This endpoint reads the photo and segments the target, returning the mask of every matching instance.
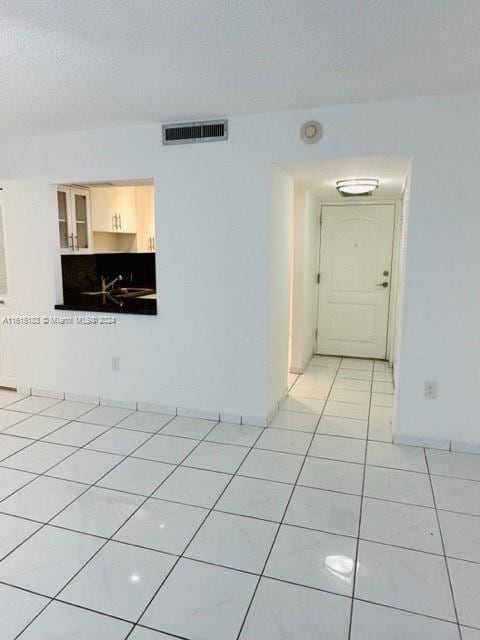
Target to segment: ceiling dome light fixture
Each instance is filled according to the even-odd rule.
[[[370,194],[376,190],[379,186],[379,179],[373,178],[360,178],[358,179],[344,179],[336,181],[336,188],[341,194],[350,196],[355,195],[363,195]]]

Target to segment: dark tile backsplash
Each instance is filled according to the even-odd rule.
[[[156,289],[155,264],[155,253],[116,253],[114,254],[75,255],[62,255],[62,265],[63,287],[64,292],[79,292],[99,289],[101,275],[109,279],[122,275],[124,286],[141,286]]]

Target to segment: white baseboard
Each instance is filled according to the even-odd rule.
[[[27,395],[54,398],[97,405],[110,406],[174,416],[185,416],[236,424],[240,424],[263,427],[267,427],[279,409],[276,407],[266,416],[244,415],[218,411],[168,405],[139,401],[109,398],[71,392],[45,390],[23,386],[17,388],[17,392]]]
[[[137,410],[142,411],[174,416],[177,415],[177,408],[173,406],[140,401],[141,402],[137,402]]]
[[[236,424],[240,425],[242,422],[242,416],[239,414],[224,413],[220,412],[220,422],[223,422],[232,424]]]
[[[246,415],[241,415],[241,424],[244,425],[254,426],[261,427],[266,427],[268,424],[268,418],[266,417]]]
[[[446,450],[450,450],[451,441],[449,439],[439,438],[428,438],[416,436],[408,434],[394,434],[393,439],[394,444],[413,446],[437,449]]]
[[[49,398],[62,400],[66,397],[64,392],[59,392],[52,390],[48,390],[35,388],[31,388],[31,395],[34,396],[44,397]]]
[[[180,416],[197,418],[211,420],[218,422],[220,413],[212,410],[200,409],[189,408],[183,407],[177,407],[177,415]]]
[[[100,398],[97,396],[84,394],[80,394],[67,392],[65,394],[65,400],[74,402],[78,402],[90,404],[99,405],[100,403]]]
[[[480,442],[472,443],[454,440],[451,440],[451,451],[462,452],[467,453],[480,454]]]
[[[266,417],[262,416],[242,416],[242,424],[246,425],[262,427],[267,427],[271,422],[275,416],[278,410],[278,407],[275,407]]]
[[[290,374],[294,374],[299,375],[303,374],[304,370],[304,368],[300,367],[290,367],[289,372]]]
[[[405,434],[394,434],[393,441],[396,444],[422,447],[456,452],[460,452],[476,454],[480,454],[480,442],[468,442],[455,440],[451,440],[446,438],[426,438]]]
[[[120,400],[100,397],[100,405],[127,409],[136,410],[137,406],[137,402],[135,401]]]
[[[262,427],[267,427],[272,421],[288,394],[287,390],[280,400],[267,416],[244,415],[182,407],[177,407],[141,401],[129,401],[106,398],[101,398],[97,396],[50,390],[45,390],[23,386],[17,386],[17,392],[24,395],[31,395],[87,403],[91,404],[127,408],[134,410],[172,415],[180,415],[212,420],[234,424],[241,424]],[[469,442],[440,438],[422,437],[411,434],[394,434],[392,441],[396,444],[476,454],[480,454],[480,442]]]
[[[22,395],[27,395],[27,396],[31,395],[32,389],[30,388],[32,387],[19,385],[19,386],[16,387],[16,392]]]
[[[280,402],[277,407],[270,412],[267,419],[267,426],[270,424],[278,412],[280,404]]]

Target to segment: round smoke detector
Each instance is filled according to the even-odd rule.
[[[319,141],[323,133],[321,124],[317,121],[309,121],[304,123],[301,129],[300,134],[303,141],[308,144],[312,144]]]

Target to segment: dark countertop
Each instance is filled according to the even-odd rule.
[[[82,293],[64,293],[64,303],[55,305],[55,309],[62,310],[81,311],[107,314],[114,313],[130,314],[153,315],[157,315],[157,304],[156,300],[137,297],[115,298],[110,295],[90,295]]]

